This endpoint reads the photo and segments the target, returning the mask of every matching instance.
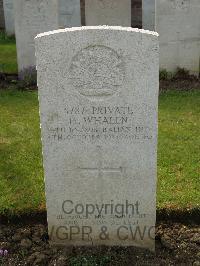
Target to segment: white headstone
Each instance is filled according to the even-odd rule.
[[[58,13],[57,0],[37,0],[39,1],[31,0],[14,0],[15,24],[15,29],[17,48],[18,68],[19,74],[30,68],[35,66],[35,56],[34,37],[39,33],[51,30],[58,29]]]
[[[149,30],[154,31],[155,29],[155,0],[142,0],[142,28],[146,30]]]
[[[80,0],[59,0],[59,26],[62,28],[72,27],[81,26],[81,19],[80,4]]]
[[[86,24],[87,26],[102,25],[111,25],[128,26],[126,27],[131,26],[131,0],[85,0],[85,18]]]
[[[15,33],[14,16],[13,0],[3,0],[4,13],[5,21],[5,27],[7,35],[14,35]]]
[[[160,67],[169,71],[175,71],[177,67],[184,68],[188,70],[193,74],[199,75],[200,43],[200,0],[158,0],[156,6],[156,29],[160,36]]]
[[[49,232],[52,243],[67,245],[103,245],[138,246],[154,250],[154,230],[156,215],[156,184],[157,106],[159,81],[158,34],[130,28],[100,26],[65,29],[38,35],[36,39],[36,52],[43,150]]]

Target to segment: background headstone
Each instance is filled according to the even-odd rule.
[[[23,76],[23,72],[30,68],[30,69],[35,66],[35,56],[34,37],[39,33],[56,29],[58,29],[58,11],[57,0],[41,0],[37,1],[33,0],[14,0],[15,24],[15,31],[17,47],[18,70],[20,75]]]
[[[155,29],[155,0],[142,0],[142,28],[146,30],[149,30],[154,31]]]
[[[133,0],[131,1],[132,3],[132,13],[131,18],[132,16],[132,21],[131,26],[134,28],[142,28],[142,1],[140,0]]]
[[[87,26],[102,25],[108,25],[131,26],[131,0],[122,0],[124,1],[118,0],[85,0],[85,16],[86,24]]]
[[[77,29],[67,29],[38,35],[36,39],[36,52],[43,150],[49,232],[51,241],[56,244],[73,245],[108,245],[137,246],[154,249],[154,231],[156,211],[156,190],[157,109],[159,78],[159,65],[158,34],[127,28],[103,26],[105,27],[84,27]]]
[[[15,33],[14,16],[13,0],[3,0],[4,11],[5,23],[5,27],[7,35],[14,35]]]
[[[4,13],[3,6],[3,0],[0,0],[0,29],[4,29],[5,27]]]
[[[80,26],[81,24],[81,13],[80,4],[80,0],[59,0],[59,26],[62,28],[73,27]]]
[[[188,69],[193,74],[199,75],[200,45],[200,0],[159,0],[156,4],[156,30],[160,36],[160,68],[165,69],[169,71],[175,71],[177,67]]]

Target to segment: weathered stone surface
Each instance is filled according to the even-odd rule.
[[[131,0],[122,0],[124,1],[118,0],[85,0],[85,14],[86,18],[85,18],[87,27],[88,26],[103,25],[109,25],[113,26],[117,25],[122,26],[127,26],[127,27],[131,26]]]
[[[18,69],[19,73],[20,73],[29,68],[35,66],[35,58],[34,37],[39,33],[59,28],[58,27],[58,13],[57,0],[41,0],[37,1],[33,0],[14,0],[15,25],[17,47]]]
[[[68,29],[51,32],[38,35],[36,39],[36,49],[42,137],[46,188],[49,233],[52,243],[68,245],[119,245],[126,246],[133,245],[154,249],[154,231],[156,207],[156,162],[157,128],[158,73],[158,34],[130,28],[100,26]]]
[[[165,69],[169,71],[175,71],[177,67],[188,69],[193,74],[199,75],[200,44],[200,21],[199,17],[200,11],[200,0],[158,0],[156,6],[156,30],[160,35],[160,68]]]
[[[155,0],[142,0],[142,28],[146,30],[150,30],[154,31],[155,29]]]
[[[59,24],[60,28],[64,28],[71,27],[81,26],[80,0],[59,0]]]
[[[5,21],[5,27],[7,35],[14,35],[15,33],[14,16],[13,0],[3,0],[4,13]]]

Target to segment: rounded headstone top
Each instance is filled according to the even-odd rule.
[[[35,38],[35,39],[43,37],[48,36],[55,34],[73,32],[79,31],[98,30],[108,30],[119,31],[123,31],[137,33],[152,35],[157,37],[160,35],[156,32],[142,29],[128,27],[114,26],[110,26],[104,25],[102,26],[89,26],[75,27],[50,31],[38,34]]]

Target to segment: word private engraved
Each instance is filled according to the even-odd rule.
[[[112,49],[105,46],[97,45],[95,46],[90,46],[82,50],[75,55],[72,61],[69,71],[69,77],[73,85],[78,91],[82,95],[86,96],[93,99],[99,99],[114,95],[118,90],[119,87],[122,86],[124,80],[125,72],[123,61],[119,55]]]

